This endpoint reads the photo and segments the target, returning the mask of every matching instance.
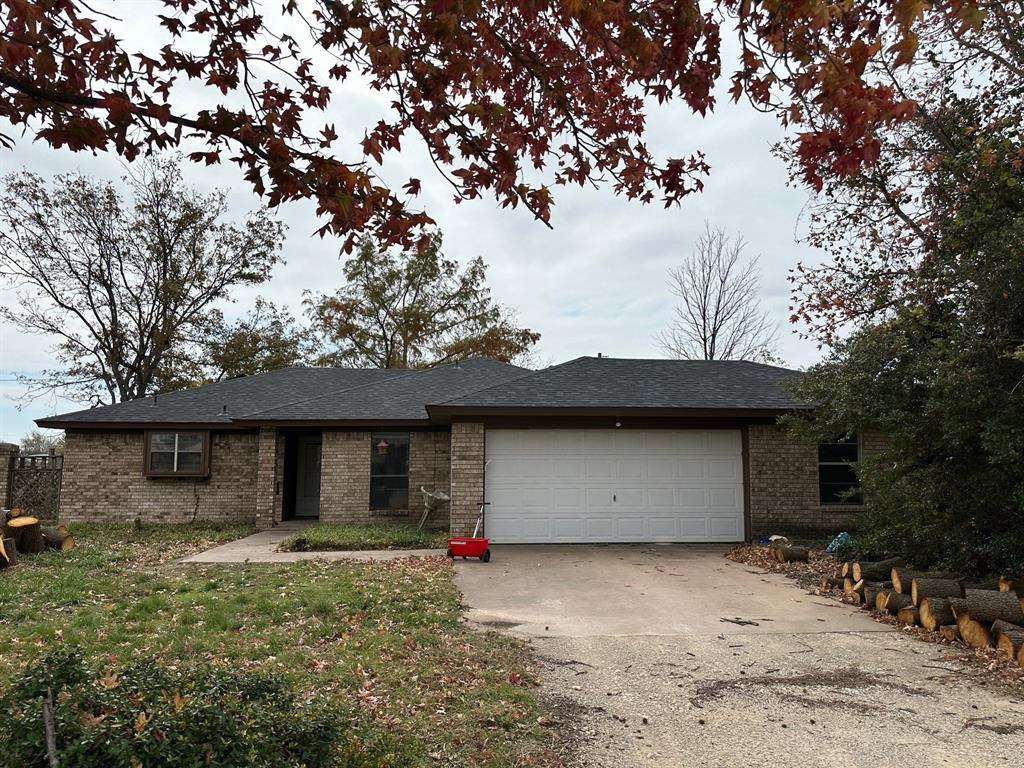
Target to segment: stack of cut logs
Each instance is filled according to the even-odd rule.
[[[973,648],[995,647],[1024,666],[1024,582],[1005,576],[989,580],[970,579],[954,573],[916,571],[906,568],[901,557],[874,562],[857,561],[844,563],[837,574],[821,576],[821,592],[840,587],[849,602],[895,616],[898,623],[908,626],[918,626],[939,633],[949,641],[958,640]]]
[[[64,525],[53,528],[43,527],[37,517],[24,514],[18,507],[4,511],[1,521],[2,529],[0,533],[0,570],[16,565],[18,553],[37,554],[48,548],[66,551],[75,547],[75,539]]]

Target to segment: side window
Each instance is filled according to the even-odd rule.
[[[820,503],[825,504],[862,503],[860,485],[852,465],[861,459],[860,441],[858,435],[851,435],[818,445],[818,470]]]
[[[371,442],[370,509],[374,511],[388,511],[403,512],[409,509],[409,476],[410,436],[408,432],[373,432]]]
[[[154,477],[170,477],[179,476],[188,477],[207,476],[209,469],[209,432],[201,431],[154,431],[146,433],[145,448],[145,474]]]

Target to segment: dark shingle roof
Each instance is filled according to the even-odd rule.
[[[285,404],[248,414],[239,420],[270,421],[316,421],[349,420],[353,421],[396,420],[404,421],[428,419],[427,404],[472,392],[479,389],[504,384],[531,373],[528,369],[509,365],[490,359],[471,359],[456,365],[443,365],[435,368],[403,372],[407,374],[352,389],[332,392],[316,397]]]
[[[251,424],[264,422],[399,421],[404,422],[429,421],[430,415],[504,408],[620,408],[781,411],[804,407],[787,393],[783,382],[801,374],[795,371],[749,362],[723,361],[640,360],[584,357],[537,372],[487,359],[475,359],[430,369],[338,369],[294,367],[123,403],[38,419],[39,426],[145,426],[151,424]]]
[[[710,361],[581,357],[499,386],[452,398],[438,404],[438,408],[653,408],[786,410],[806,407],[789,394],[783,383],[801,375],[797,371],[746,361]]]
[[[121,403],[38,419],[39,426],[68,426],[98,424],[123,425],[169,424],[231,424],[257,414],[260,421],[275,420],[387,419],[428,420],[425,404],[433,400],[456,396],[528,373],[525,369],[491,360],[480,359],[431,369],[353,369],[292,367]]]

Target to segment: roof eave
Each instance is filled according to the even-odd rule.
[[[432,420],[437,421],[455,417],[478,416],[505,416],[528,415],[538,417],[643,415],[648,417],[751,418],[777,417],[789,413],[813,410],[813,406],[764,407],[756,408],[737,407],[721,408],[651,407],[625,406],[621,407],[597,406],[484,406],[439,404],[426,406]]]

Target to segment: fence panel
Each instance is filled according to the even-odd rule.
[[[10,507],[20,507],[28,513],[44,519],[56,519],[58,514],[63,465],[63,456],[41,455],[34,455],[14,457],[10,471]]]

